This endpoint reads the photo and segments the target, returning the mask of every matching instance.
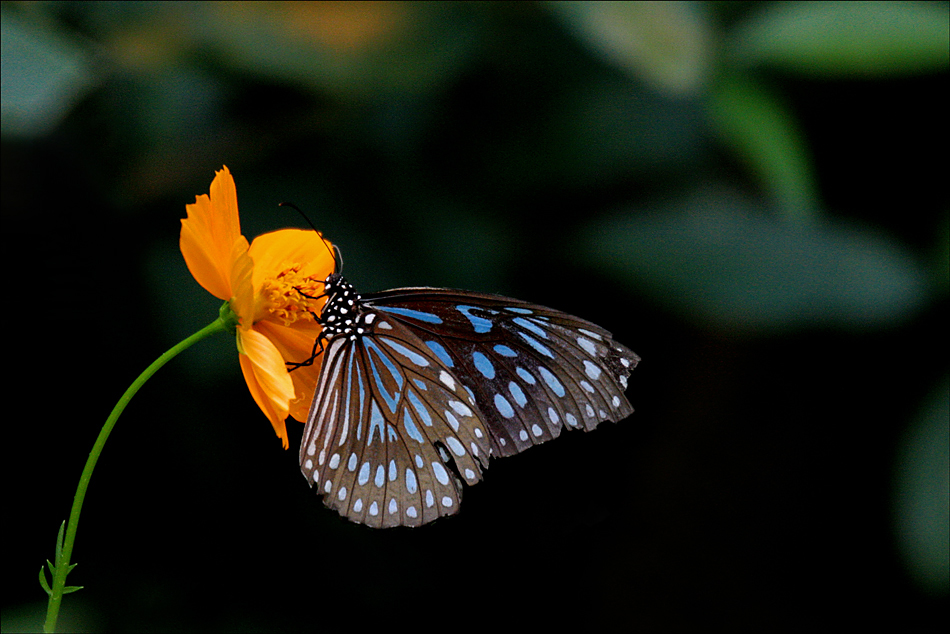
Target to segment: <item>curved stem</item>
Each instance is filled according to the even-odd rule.
[[[147,380],[165,364],[180,353],[199,341],[212,335],[230,329],[223,312],[221,317],[174,346],[163,354],[146,369],[129,387],[118,401],[102,428],[85,464],[74,499],[61,549],[57,544],[55,563],[53,567],[53,581],[49,599],[44,632],[54,632],[65,587],[66,575],[72,567],[69,563],[74,543],[83,501],[95,466],[105,444],[120,415],[131,399]]]

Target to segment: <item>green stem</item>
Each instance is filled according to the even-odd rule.
[[[85,464],[74,499],[62,547],[57,546],[55,564],[52,568],[53,578],[44,628],[44,632],[54,632],[63,595],[67,591],[65,584],[67,574],[72,567],[69,563],[75,539],[80,514],[84,498],[95,466],[107,439],[122,412],[131,399],[147,380],[165,364],[180,353],[199,341],[219,332],[230,330],[233,332],[234,325],[228,314],[232,315],[226,302],[221,311],[221,317],[168,350],[155,361],[132,383],[119,400],[103,426]]]

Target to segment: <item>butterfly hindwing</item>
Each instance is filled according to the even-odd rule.
[[[488,432],[483,428],[482,415],[469,392],[412,331],[386,314],[368,310],[361,318],[370,322],[368,335],[354,340],[341,336],[328,341],[323,366],[300,449],[301,468],[311,484],[324,496],[325,503],[353,521],[377,527],[420,525],[441,516],[457,512],[461,499],[461,479],[472,485],[480,479],[491,449]]]

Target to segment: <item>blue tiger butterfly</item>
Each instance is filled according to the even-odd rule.
[[[323,363],[298,452],[302,473],[329,506],[349,520],[373,527],[419,526],[459,510],[463,482],[472,486],[481,479],[490,457],[510,456],[558,436],[565,427],[591,430],[604,420],[619,421],[634,411],[624,394],[629,376],[640,360],[634,352],[614,340],[608,331],[588,321],[545,307],[497,295],[426,287],[395,289],[361,296],[335,269],[324,281],[324,293],[311,299],[328,298],[320,313],[312,315],[323,327],[308,361],[287,364],[292,368],[310,364],[322,353]]]

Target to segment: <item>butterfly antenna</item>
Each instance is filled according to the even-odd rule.
[[[327,240],[324,237],[321,231],[316,228],[316,227],[306,214],[295,205],[289,202],[282,202],[277,206],[286,207],[290,207],[299,213],[310,227],[316,232],[333,259],[335,264],[335,270],[338,272],[342,270],[343,261],[341,252],[338,246],[332,243],[333,249],[331,250]]]

